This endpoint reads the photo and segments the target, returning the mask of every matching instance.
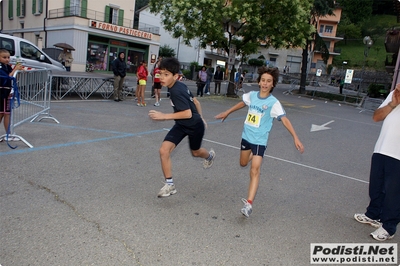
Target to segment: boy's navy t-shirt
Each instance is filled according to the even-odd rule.
[[[9,77],[9,75],[12,71],[12,69],[10,65],[6,65],[2,63],[0,63],[0,87],[11,87],[12,85],[11,79],[4,77]]]
[[[174,110],[174,113],[185,110],[190,109],[192,113],[192,117],[187,119],[176,119],[175,122],[179,125],[190,128],[193,127],[202,120],[193,101],[193,95],[185,84],[177,80],[174,85],[170,89],[170,98],[171,104]]]

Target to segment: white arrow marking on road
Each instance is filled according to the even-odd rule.
[[[328,125],[329,125],[329,124],[334,122],[334,120],[332,120],[322,125],[318,125],[312,124],[310,132],[325,130],[330,129],[329,127],[325,127]]]

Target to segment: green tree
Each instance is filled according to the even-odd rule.
[[[229,54],[231,45],[235,47],[236,54],[244,57],[257,51],[260,43],[277,48],[298,47],[303,47],[306,42],[305,36],[309,37],[313,30],[312,26],[308,23],[309,15],[313,0],[251,0],[247,1],[237,0],[187,0],[183,1],[173,0],[150,0],[149,4],[151,12],[161,14],[161,19],[165,29],[173,33],[174,38],[181,37],[188,46],[191,40],[198,38],[202,49],[208,45],[215,49],[222,48]],[[227,95],[234,95],[234,88],[230,85]],[[233,82],[233,70],[229,79]]]
[[[362,38],[361,29],[361,27],[352,23],[351,22],[346,16],[345,14],[342,14],[341,20],[338,26],[337,33],[337,35],[342,36],[343,36],[344,40],[344,43],[347,44],[347,41],[353,39],[358,39]]]
[[[168,45],[164,45],[159,48],[159,56],[164,57],[175,57],[176,54],[174,49]]]
[[[342,6],[343,10],[346,14],[346,15],[352,23],[357,24],[369,19],[372,14],[373,8],[372,10],[374,0],[340,0],[340,6]]]

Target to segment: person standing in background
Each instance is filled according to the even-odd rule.
[[[207,75],[206,68],[204,65],[199,72],[198,74],[197,89],[197,97],[203,97],[203,90],[207,80]]]
[[[145,99],[145,90],[147,82],[148,73],[147,66],[147,61],[146,63],[143,59],[141,66],[140,65],[137,72],[137,76],[139,83],[138,88],[136,93],[137,101],[137,105],[142,107],[146,106]]]
[[[208,95],[210,95],[211,87],[211,82],[213,75],[213,69],[210,67],[208,67],[206,71],[207,76],[206,81],[205,89],[204,93]]]
[[[153,72],[153,83],[154,93],[156,101],[154,105],[155,106],[157,107],[160,106],[161,96],[161,87],[162,89],[160,78],[160,71],[159,67],[160,61],[157,61],[154,67]]]
[[[116,102],[122,101],[122,90],[127,68],[125,61],[125,54],[124,52],[120,52],[118,56],[112,63],[112,70],[114,74],[114,101],[118,101]]]
[[[217,67],[216,71],[214,75],[215,89],[214,94],[216,94],[220,95],[221,83],[223,79],[223,73],[220,68],[220,66],[217,66]]]
[[[72,71],[71,70],[71,66],[73,61],[73,57],[72,56],[71,51],[66,48],[65,47],[61,53],[60,53],[58,57],[58,61],[60,61],[65,67],[68,72]]]

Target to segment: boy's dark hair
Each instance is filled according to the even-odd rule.
[[[3,53],[10,53],[10,51],[4,48],[0,48],[0,54]]]
[[[273,87],[270,92],[272,92],[274,87],[277,85],[279,78],[279,69],[277,68],[270,68],[265,66],[261,66],[263,67],[258,68],[258,75],[257,82],[259,83],[261,79],[261,76],[266,73],[270,74],[273,78]]]
[[[179,73],[180,68],[180,64],[178,60],[175,58],[163,58],[160,63],[159,69],[162,70],[166,70],[170,72],[174,75]]]

